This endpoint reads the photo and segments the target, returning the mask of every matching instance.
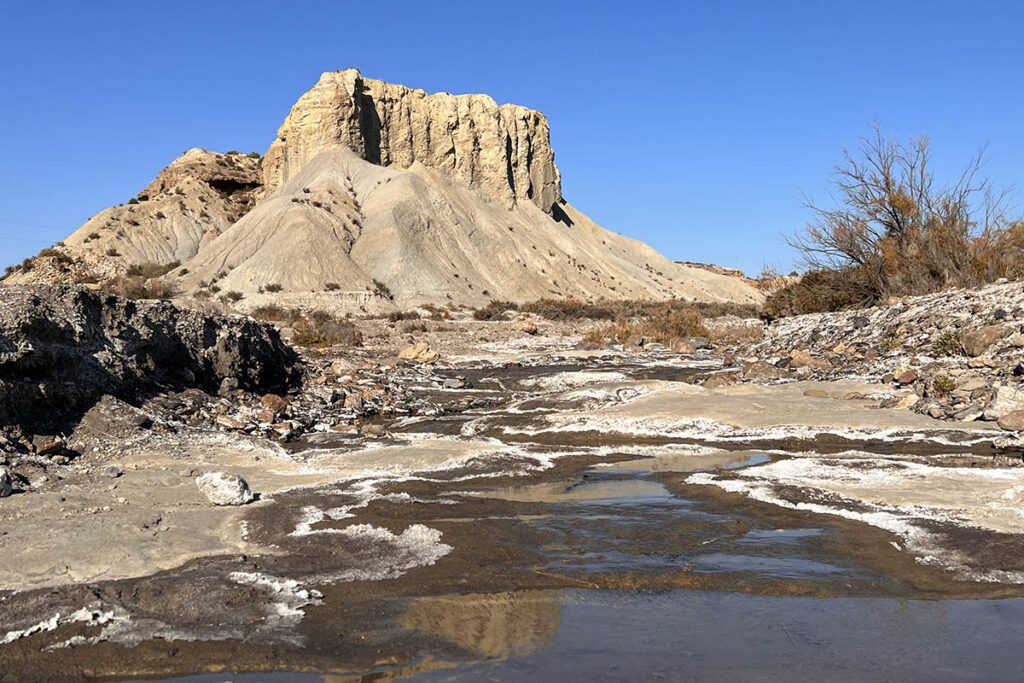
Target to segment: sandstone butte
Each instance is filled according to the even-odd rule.
[[[129,203],[100,212],[55,248],[60,257],[37,257],[32,270],[16,269],[6,280],[15,283],[105,279],[142,265],[176,265],[163,278],[185,299],[237,291],[240,311],[266,304],[380,311],[423,304],[480,306],[493,299],[523,301],[546,297],[574,297],[582,299],[681,299],[699,301],[759,303],[763,296],[749,281],[720,272],[671,261],[644,244],[598,226],[564,199],[546,118],[539,112],[513,104],[498,105],[489,95],[435,94],[363,77],[356,69],[326,73],[294,104],[264,156],[191,149],[168,166]]]

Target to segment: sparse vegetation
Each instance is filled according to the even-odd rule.
[[[326,282],[324,285],[324,291],[336,291],[340,290],[340,285],[335,282]]]
[[[271,283],[264,285],[263,290],[269,293],[275,293],[279,292],[283,290],[283,286],[277,283]]]

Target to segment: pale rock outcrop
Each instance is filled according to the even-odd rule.
[[[333,147],[346,147],[371,163],[405,169],[417,162],[465,183],[510,208],[522,202],[530,202],[550,214],[561,197],[560,175],[555,165],[547,120],[542,113],[514,104],[498,105],[491,96],[477,94],[455,95],[447,93],[428,94],[422,90],[363,77],[357,69],[324,73],[316,85],[296,102],[267,153],[263,170],[268,193],[296,174],[319,153]]]

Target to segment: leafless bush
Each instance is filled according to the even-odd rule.
[[[1024,227],[1010,223],[1006,214],[1007,192],[996,189],[989,179],[981,177],[983,153],[970,160],[952,185],[939,186],[931,170],[931,152],[928,138],[915,138],[905,143],[886,138],[876,125],[872,136],[866,137],[855,151],[846,150],[832,177],[836,205],[827,207],[808,200],[806,204],[815,217],[789,242],[802,254],[809,276],[777,293],[768,308],[780,311],[804,312],[870,304],[893,295],[919,294],[954,287],[976,286],[1018,272],[1024,245]]]

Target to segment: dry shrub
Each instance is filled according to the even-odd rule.
[[[633,319],[621,318],[603,332],[603,337],[615,343],[624,344],[633,339],[642,338],[644,342],[653,342],[668,343],[672,338],[683,337],[708,336],[708,331],[699,312],[691,308],[675,308],[665,304],[660,310],[653,310],[644,316]]]
[[[506,312],[510,310],[518,310],[518,305],[512,302],[506,301],[492,300],[486,306],[473,310],[473,318],[480,321],[503,320]]]
[[[109,280],[102,285],[101,289],[105,292],[132,299],[171,299],[177,294],[174,286],[160,280],[153,280],[135,276],[121,276]]]
[[[180,265],[180,262],[176,261],[171,263],[165,264],[149,263],[137,264],[129,266],[125,274],[130,277],[139,277],[145,279],[152,279],[160,277],[166,274]]]
[[[358,328],[350,321],[318,312],[299,318],[292,323],[292,330],[291,343],[298,346],[315,347],[324,347],[337,345],[350,346],[359,346],[362,342],[362,335]]]
[[[1009,221],[1005,213],[1006,191],[997,191],[989,180],[978,176],[984,159],[980,155],[969,162],[953,184],[941,188],[930,171],[931,153],[927,138],[917,138],[905,143],[885,138],[876,126],[873,137],[864,138],[858,150],[845,152],[832,180],[836,206],[826,207],[807,202],[814,219],[790,243],[801,252],[809,272],[803,279],[771,295],[767,308],[773,315],[814,312],[869,305],[893,296],[922,294],[955,287],[976,287],[1003,277],[1019,277],[1024,271],[1024,225]]]
[[[416,333],[424,333],[428,331],[426,323],[419,321],[408,321],[399,326],[400,332],[409,334]]]

